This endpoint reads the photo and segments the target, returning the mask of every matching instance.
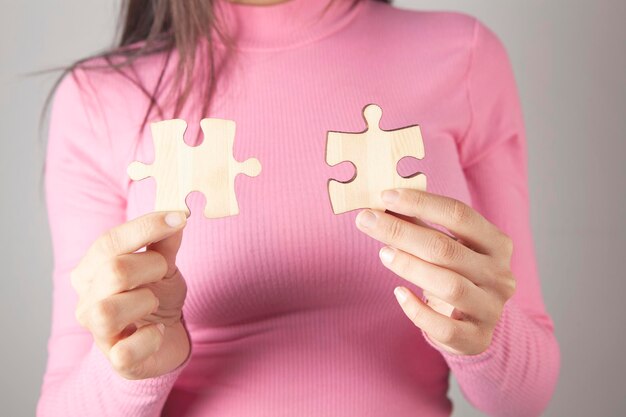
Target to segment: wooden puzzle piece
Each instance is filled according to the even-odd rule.
[[[423,141],[419,124],[387,131],[381,130],[379,125],[383,110],[373,103],[363,107],[363,114],[367,127],[365,131],[352,133],[331,131],[327,132],[326,155],[326,162],[332,166],[345,161],[351,161],[355,167],[355,175],[349,180],[345,182],[329,179],[328,190],[333,212],[337,214],[361,208],[385,209],[379,194],[385,189],[400,188],[426,189],[426,177],[421,171],[408,177],[401,177],[397,172],[397,162],[407,155],[422,160],[424,156]]]
[[[260,174],[261,166],[257,159],[251,158],[241,162],[235,160],[232,153],[235,134],[235,121],[213,118],[201,119],[200,125],[204,135],[203,143],[194,147],[188,146],[183,139],[188,124],[182,119],[165,120],[151,124],[155,158],[153,163],[149,165],[135,161],[128,166],[127,172],[132,180],[141,180],[148,177],[154,177],[156,184],[156,198],[155,211],[183,211],[189,216],[190,212],[184,200],[191,191],[198,191],[204,194],[206,200],[204,216],[208,218],[216,218],[239,214],[239,210],[234,188],[234,181],[237,174],[242,173],[253,178]]]

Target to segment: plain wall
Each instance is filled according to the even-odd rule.
[[[624,415],[626,403],[622,379],[626,373],[623,295],[626,291],[622,254],[626,241],[626,185],[626,80],[626,0],[525,0],[434,0],[426,1],[406,0],[395,2],[398,7],[465,11],[480,18],[503,39],[513,63],[524,109],[528,140],[532,224],[545,301],[555,322],[562,353],[562,369],[558,388],[546,415],[575,417]],[[41,183],[44,148],[38,134],[38,116],[54,76],[27,77],[21,74],[68,63],[110,45],[119,2],[90,0],[17,1],[0,0],[0,186],[2,191],[0,247],[1,272],[0,414],[10,416],[33,416],[46,360],[46,345],[50,325],[52,260]],[[455,416],[476,416],[454,385],[451,394],[455,402]]]

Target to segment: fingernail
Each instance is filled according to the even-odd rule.
[[[169,225],[171,227],[177,227],[184,223],[186,219],[186,217],[180,212],[169,212],[165,217],[165,223]]]
[[[401,287],[396,287],[394,290],[394,294],[396,297],[399,303],[403,303],[407,298],[408,295],[405,289]]]
[[[364,227],[368,228],[373,227],[376,223],[377,218],[376,216],[372,211],[368,210],[363,210],[357,215],[356,219],[359,224]]]
[[[384,202],[387,203],[391,204],[397,201],[399,197],[399,195],[398,191],[394,190],[385,190],[384,192],[383,190],[381,197]]]
[[[395,249],[386,246],[386,247],[381,248],[380,252],[379,250],[379,255],[383,263],[389,264],[393,261],[396,252]]]
[[[163,336],[164,333],[165,325],[162,323],[158,323],[156,326],[159,331]]]

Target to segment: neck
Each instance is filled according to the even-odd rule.
[[[259,6],[276,4],[278,3],[282,3],[289,0],[228,0],[232,3],[244,4],[251,5],[259,5]]]
[[[348,23],[360,8],[359,6],[368,0],[214,0],[216,23],[228,37],[233,39],[238,49],[280,49],[310,42],[328,35]]]

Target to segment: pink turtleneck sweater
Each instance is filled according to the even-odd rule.
[[[338,0],[320,17],[325,1],[293,0],[269,6],[239,5],[217,0],[221,21],[230,33],[236,33],[240,50],[230,61],[224,61],[224,44],[215,44],[218,63],[224,62],[209,114],[199,114],[199,96],[190,101],[180,116],[189,122],[187,141],[194,144],[202,116],[236,120],[235,159],[258,158],[264,168],[257,178],[238,176],[235,187],[241,214],[211,221],[201,216],[205,197],[196,193],[188,197],[191,213],[177,261],[189,288],[183,315],[192,340],[192,355],[178,369],[153,379],[127,380],[115,373],[88,333],[73,317],[77,299],[68,274],[98,235],[110,228],[154,209],[155,188],[152,179],[132,183],[125,169],[132,160],[152,161],[154,151],[149,131],[138,132],[148,101],[126,77],[109,71],[76,71],[76,77],[66,77],[56,93],[51,118],[46,169],[47,198],[54,251],[52,328],[48,346],[49,357],[37,411],[38,416],[174,416],[178,417],[323,416],[449,416],[453,407],[447,396],[449,372],[453,372],[469,402],[493,416],[536,416],[545,408],[555,387],[560,361],[552,323],[542,301],[529,220],[526,141],[522,113],[511,64],[499,38],[481,22],[463,13],[408,11],[370,0]],[[402,311],[393,294],[394,286],[406,285],[419,295],[421,290],[383,267],[377,253],[382,244],[355,229],[356,211],[334,216],[327,193],[328,178],[350,179],[350,164],[332,167],[325,163],[326,130],[359,131],[365,128],[360,109],[369,102],[383,107],[382,129],[391,129],[418,123],[422,129],[426,158],[401,164],[405,173],[419,170],[427,174],[429,191],[467,201],[514,240],[512,266],[519,290],[507,304],[488,350],[476,356],[455,356],[432,347]],[[156,56],[140,60],[130,75],[153,87],[164,57]],[[165,74],[171,75],[176,64],[171,61]],[[171,116],[151,115],[152,121]]]

